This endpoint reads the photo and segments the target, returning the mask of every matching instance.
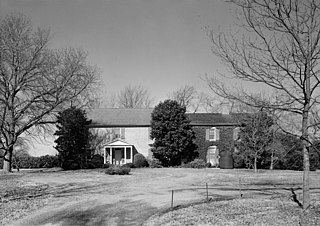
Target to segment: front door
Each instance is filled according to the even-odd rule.
[[[116,165],[120,165],[121,161],[122,157],[123,159],[123,154],[124,148],[115,148],[115,156],[114,154],[115,163]]]

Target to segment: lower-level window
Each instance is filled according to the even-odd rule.
[[[207,152],[207,157],[206,155],[207,163],[211,163],[212,166],[218,166],[219,162],[219,154],[218,150],[216,146],[209,146]]]
[[[131,159],[131,148],[126,148],[126,159]]]

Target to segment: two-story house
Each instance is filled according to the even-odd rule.
[[[101,132],[108,132],[112,131],[113,134],[112,139],[104,144],[102,152],[104,156],[104,161],[116,164],[123,164],[133,162],[133,157],[135,153],[141,153],[147,158],[152,158],[151,146],[153,142],[150,138],[151,123],[151,114],[154,109],[120,109],[110,108],[108,109],[93,109],[88,112],[88,117],[92,122],[90,127],[98,129]],[[213,165],[218,165],[220,158],[231,155],[234,149],[234,141],[237,136],[239,121],[236,114],[204,113],[187,113],[186,115],[189,119],[192,127],[195,133],[196,139],[195,141],[198,147],[199,158],[203,159]]]

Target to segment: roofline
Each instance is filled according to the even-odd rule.
[[[111,124],[113,125],[109,124],[91,124],[87,126],[89,127],[87,128],[116,128],[127,127],[125,128],[130,127],[149,127],[152,125],[148,124],[139,125],[135,124]]]
[[[143,127],[151,127],[151,124],[145,124],[141,125],[133,124],[111,124],[113,125],[107,124],[91,124],[87,126],[89,127],[87,128],[126,128]],[[190,125],[193,126],[237,126],[242,125],[239,123],[210,123],[194,122],[190,122]]]
[[[239,123],[204,123],[198,122],[200,123],[196,122],[190,122],[190,125],[193,126],[238,126],[241,124]]]

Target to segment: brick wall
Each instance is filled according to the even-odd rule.
[[[209,146],[217,146],[218,149],[220,154],[226,151],[230,151],[233,152],[234,147],[233,132],[234,128],[232,127],[216,127],[219,131],[219,140],[215,141],[210,141],[206,140],[206,129],[209,129],[213,127],[209,126],[195,126],[194,125],[193,130],[195,133],[196,139],[195,141],[198,146],[199,158],[206,160],[207,151]]]

